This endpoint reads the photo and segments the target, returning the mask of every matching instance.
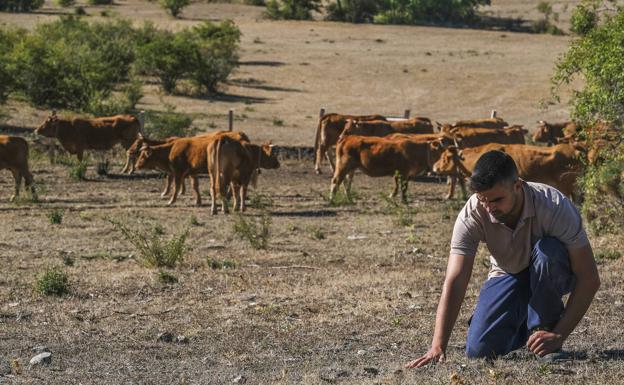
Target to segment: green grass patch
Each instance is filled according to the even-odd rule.
[[[255,249],[267,250],[270,235],[271,217],[266,213],[264,213],[259,220],[252,219],[248,219],[242,215],[237,215],[233,228],[234,235],[240,239],[248,241],[251,246]]]
[[[61,224],[64,217],[64,211],[60,209],[53,209],[47,213],[48,221],[49,219],[50,224]]]
[[[58,267],[52,267],[38,275],[35,286],[35,290],[41,294],[46,295],[54,295],[61,296],[69,292],[69,283],[67,275],[63,270]]]

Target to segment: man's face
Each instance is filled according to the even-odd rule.
[[[477,198],[486,211],[500,222],[505,222],[512,221],[514,216],[519,214],[518,205],[522,203],[519,198],[519,194],[522,194],[522,183],[517,179],[515,182],[511,183],[500,182],[495,185],[490,189],[477,193]]]

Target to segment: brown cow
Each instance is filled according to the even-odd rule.
[[[155,146],[143,146],[136,162],[136,169],[156,169],[169,173],[173,179],[174,183],[174,189],[171,198],[168,202],[169,206],[175,202],[180,191],[183,179],[188,176],[191,178],[191,185],[194,191],[196,205],[200,206],[201,202],[197,174],[207,174],[207,146],[218,134],[227,135],[238,140],[243,140],[248,142],[249,138],[243,132],[228,132],[222,131],[217,133],[187,138],[179,138],[168,143]]]
[[[533,135],[532,139],[536,142],[548,143],[549,147],[558,143],[558,138],[570,137],[576,135],[578,128],[575,122],[570,121],[559,123],[548,123],[542,120],[538,122],[538,126],[536,131]]]
[[[499,144],[493,143],[482,146],[460,150],[455,145],[448,148],[433,166],[434,172],[449,175],[458,175],[462,177],[470,177],[477,161],[483,153],[493,150],[498,150],[508,153],[514,160],[518,168],[519,176],[528,181],[543,183],[551,185],[566,195],[572,197],[574,192],[574,185],[576,178],[583,168],[582,158],[583,154],[577,147],[567,144],[562,144],[549,147],[518,144]],[[448,198],[452,197],[454,191],[450,191]],[[465,190],[462,183],[462,191],[465,196]]]
[[[348,120],[364,121],[375,120],[387,120],[383,115],[347,115],[334,113],[330,113],[322,116],[319,120],[315,136],[315,172],[318,174],[322,173],[320,167],[323,156],[326,157],[333,172],[335,167],[328,151],[337,143],[339,137],[342,133]]]
[[[0,170],[9,168],[15,180],[15,193],[10,197],[10,201],[14,201],[19,195],[22,176],[25,181],[25,186],[30,189],[32,199],[37,200],[33,177],[29,170],[28,161],[28,153],[29,149],[26,140],[20,137],[0,135]]]
[[[406,139],[388,139],[384,137],[370,137],[347,135],[339,140],[336,151],[336,168],[331,182],[330,199],[332,199],[340,185],[346,177],[345,190],[349,193],[352,180],[356,169],[360,169],[367,175],[373,177],[394,176],[395,186],[391,198],[397,195],[399,183],[401,185],[401,200],[406,201],[407,182],[412,178],[422,174],[429,170],[437,158],[443,151],[442,145],[437,141],[431,142],[419,142]]]
[[[412,120],[400,121],[358,121],[348,120],[340,137],[347,135],[372,136],[381,137],[397,133],[410,134],[433,134],[434,132],[433,127],[430,120],[426,118],[416,118]]]
[[[211,182],[211,215],[217,214],[216,203],[217,195],[221,196],[223,213],[228,214],[227,199],[227,188],[229,185],[234,199],[233,210],[245,211],[245,200],[249,183],[255,184],[255,179],[260,168],[271,169],[278,169],[280,164],[269,143],[262,146],[239,140],[227,135],[219,135],[207,146],[207,161]]]
[[[141,127],[139,120],[131,115],[120,115],[92,119],[74,118],[60,118],[54,112],[35,130],[36,134],[52,138],[57,138],[65,150],[72,154],[76,154],[79,161],[82,161],[84,150],[97,150],[102,151],[110,149],[119,142],[127,150],[137,138]],[[128,172],[131,166],[128,158],[122,172]]]
[[[452,132],[459,128],[478,128],[501,129],[509,126],[509,124],[501,118],[495,117],[497,118],[489,118],[469,120],[460,120],[452,124],[447,123],[443,124],[438,123],[438,129],[443,132]]]
[[[524,135],[529,131],[519,126],[513,126],[502,129],[476,128],[463,128],[452,133],[459,146],[463,148],[474,147],[490,143],[517,144],[525,144],[525,139]]]

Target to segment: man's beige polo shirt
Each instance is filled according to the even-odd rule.
[[[524,201],[523,211],[515,229],[511,229],[490,215],[477,199],[476,194],[472,195],[458,215],[452,236],[450,253],[472,257],[476,255],[479,242],[485,242],[491,254],[490,258],[492,266],[487,279],[509,273],[516,274],[528,267],[533,247],[540,238],[547,236],[557,238],[569,249],[581,248],[589,243],[579,212],[570,200],[553,187],[543,184],[523,181]]]

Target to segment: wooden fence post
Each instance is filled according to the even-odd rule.
[[[497,114],[497,111],[496,110],[492,110],[491,113],[491,118],[496,118]]]
[[[323,106],[320,110],[319,114],[319,118],[323,118],[323,117],[325,114],[325,109]]]
[[[233,129],[233,115],[234,111],[233,109],[229,109],[228,116],[228,131],[232,131]]]
[[[405,119],[409,119],[410,117],[411,110],[410,109],[406,109],[404,112],[404,117]]]

